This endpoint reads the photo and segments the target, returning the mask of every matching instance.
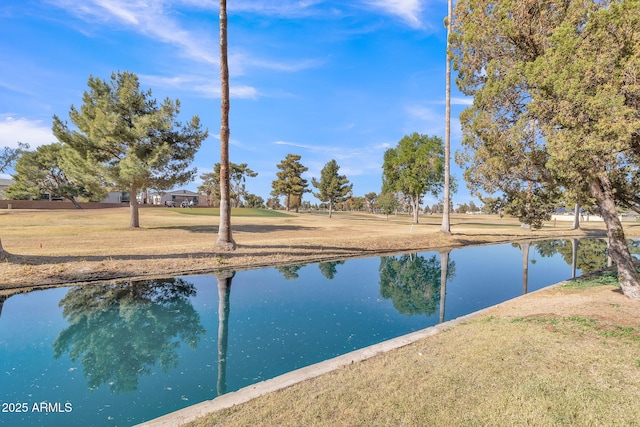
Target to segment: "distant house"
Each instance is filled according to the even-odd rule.
[[[14,181],[10,179],[1,179],[0,177],[0,200],[4,200],[4,191],[10,186],[14,183]]]
[[[107,195],[104,199],[99,202],[103,203],[129,203],[130,201],[129,193],[127,192],[116,191],[112,191],[107,193]]]
[[[207,206],[207,196],[188,190],[177,190],[164,193],[157,193],[149,195],[148,201],[150,204],[176,207],[180,206],[183,202],[192,206]]]

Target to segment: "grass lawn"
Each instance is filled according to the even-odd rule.
[[[636,426],[640,424],[640,347],[639,306],[618,293],[616,286],[606,285],[599,279],[545,290],[505,303],[487,313],[428,338],[257,398],[246,403],[212,413],[187,425],[194,427],[209,426],[371,426]]]
[[[293,215],[285,212],[266,209],[242,208],[233,208],[231,212],[232,219],[234,217],[289,217]],[[171,208],[170,210],[174,212],[190,215],[195,215],[214,216],[219,217],[219,208]],[[168,209],[166,208],[157,208],[160,209]]]

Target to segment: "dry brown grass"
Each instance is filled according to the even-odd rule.
[[[549,225],[538,231],[521,230],[516,220],[494,216],[454,216],[452,222],[453,236],[440,233],[440,216],[423,216],[419,225],[412,226],[408,217],[391,217],[389,222],[382,217],[364,214],[327,216],[315,214],[292,214],[287,217],[257,217],[243,216],[231,217],[234,236],[240,247],[234,252],[219,251],[215,246],[218,217],[182,214],[172,209],[141,209],[141,229],[128,229],[128,208],[73,211],[66,210],[48,211],[0,210],[0,237],[5,250],[10,254],[9,261],[0,263],[0,288],[79,282],[115,278],[166,275],[205,272],[217,269],[238,269],[395,252],[450,247],[562,235],[603,235],[602,225],[592,224],[580,231],[570,231],[567,224]],[[636,232],[635,225],[628,230]]]
[[[194,425],[259,426],[339,425],[354,426],[388,425],[423,426],[555,426],[640,425],[640,307],[609,286],[578,290],[554,288],[527,295],[494,308],[490,314],[427,339],[217,413],[199,421]],[[236,269],[357,256],[559,236],[604,236],[602,224],[587,224],[579,231],[569,231],[568,224],[548,225],[535,232],[520,229],[516,220],[491,216],[454,216],[451,236],[439,233],[440,217],[425,216],[420,225],[411,226],[408,218],[392,218],[391,222],[371,215],[339,215],[330,220],[325,216],[302,214],[281,218],[259,217],[233,217],[233,231],[240,248],[232,254],[215,250],[217,217],[183,215],[172,209],[141,210],[142,229],[128,230],[128,209],[94,211],[0,211],[0,239],[10,255],[9,262],[0,262],[0,292],[16,292],[18,287],[107,279],[121,277],[154,276],[226,269]],[[627,224],[627,237],[640,237],[640,225]]]
[[[487,314],[434,336],[298,384],[284,390],[263,396],[241,405],[214,413],[195,422],[191,426],[424,426],[632,426],[640,424],[640,336],[638,303],[628,300],[612,286],[578,290],[555,288],[528,295],[503,304]],[[573,313],[586,312],[593,316],[584,317]]]

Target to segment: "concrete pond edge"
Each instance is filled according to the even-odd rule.
[[[460,317],[408,334],[344,354],[340,356],[307,366],[217,397],[139,424],[138,427],[154,427],[177,426],[192,422],[211,413],[245,403],[266,394],[287,388],[300,382],[314,378],[348,365],[366,360],[395,349],[403,347],[432,336],[482,315],[502,304],[522,298],[555,287],[565,284],[569,281],[563,281]]]

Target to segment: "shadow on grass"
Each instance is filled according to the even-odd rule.
[[[254,260],[266,259],[276,255],[294,255],[312,256],[316,255],[321,256],[324,252],[333,257],[342,255],[346,257],[372,252],[359,247],[320,245],[262,245],[238,244],[238,251],[220,251],[215,246],[215,240],[211,241],[211,251],[205,251],[182,253],[158,254],[128,254],[106,255],[70,256],[18,255],[9,253],[7,262],[22,265],[57,265],[69,262],[100,262],[123,261],[140,261],[192,259],[211,259],[212,261],[227,260],[249,256]],[[223,265],[211,265],[212,269],[227,267]]]
[[[258,224],[236,225],[232,225],[232,232],[261,233],[265,233],[286,231],[293,232],[314,230],[314,227],[296,226],[288,225],[266,225]],[[195,225],[191,226],[187,225],[163,226],[159,227],[153,227],[154,229],[165,230],[182,230],[194,233],[199,233],[216,234],[218,229],[217,225],[213,224],[211,225]]]
[[[477,245],[482,244],[481,238],[487,236],[487,244],[495,244],[509,242],[517,240],[530,240],[525,236],[527,235],[515,236],[508,234],[504,234],[504,240],[496,240],[496,233],[454,233],[451,235],[456,238],[456,243],[462,246]],[[583,234],[576,236],[556,236],[552,235],[546,236],[537,235],[529,237],[532,240],[566,240],[574,238],[581,239],[589,239],[587,238],[600,239],[607,238],[606,230],[583,230]]]

